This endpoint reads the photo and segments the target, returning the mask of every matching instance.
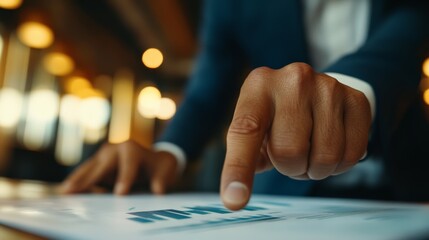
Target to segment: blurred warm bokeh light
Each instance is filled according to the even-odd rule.
[[[423,94],[423,98],[425,103],[428,105],[429,105],[429,89],[426,89]]]
[[[429,77],[429,58],[428,58],[423,62],[422,69],[423,73],[428,77]]]
[[[75,95],[83,99],[87,98],[96,97],[103,98],[105,97],[103,92],[99,90],[91,88],[84,88],[75,93]]]
[[[32,177],[57,181],[59,176],[66,173],[50,169],[67,169],[82,162],[104,142],[120,143],[131,139],[150,148],[156,136],[166,126],[156,121],[169,119],[176,113],[176,105],[173,100],[180,99],[180,92],[192,67],[195,42],[194,32],[185,25],[187,21],[177,21],[178,25],[174,27],[175,33],[182,32],[187,36],[179,34],[157,35],[159,29],[153,29],[157,24],[142,28],[140,24],[136,33],[144,37],[136,42],[134,33],[128,31],[129,21],[123,21],[130,16],[127,12],[117,11],[119,5],[128,4],[120,0],[113,4],[102,1],[96,3],[81,1],[0,0],[1,21],[0,26],[0,136],[0,173],[18,174],[24,172]],[[151,10],[147,9],[139,14],[154,12],[172,13],[164,10],[180,11],[181,7],[169,4],[151,5]],[[93,18],[93,8],[103,13],[104,20]],[[147,86],[157,83],[168,91],[161,91],[155,87],[150,87],[143,90],[139,86]],[[171,41],[161,40],[167,36],[174,36]],[[168,31],[173,28],[166,27],[162,32]],[[116,24],[124,24],[119,30]],[[176,18],[182,14],[177,11]],[[167,56],[174,56],[166,61]],[[164,85],[172,83],[172,87]],[[173,98],[165,98],[164,94]]]
[[[59,112],[60,121],[66,123],[72,123],[76,122],[79,116],[75,113],[78,111],[79,107],[80,99],[76,96],[67,94],[62,97],[61,101],[60,114]]]
[[[149,48],[143,53],[142,57],[142,61],[145,66],[149,68],[158,68],[163,62],[163,55],[161,51],[155,48]]]
[[[146,118],[155,118],[160,106],[161,94],[159,90],[156,87],[150,86],[142,89],[138,96],[137,105],[138,110],[141,115]]]
[[[22,3],[22,0],[0,0],[0,8],[9,9],[16,9],[20,7]]]
[[[26,99],[26,104],[25,125],[23,131],[23,135],[20,137],[22,142],[26,148],[36,151],[42,150],[48,147],[54,136],[54,125],[58,117],[60,101],[60,95],[53,89],[42,88],[38,89],[34,89],[30,91]]]
[[[134,88],[134,77],[133,73],[127,70],[120,70],[116,75],[113,80],[112,91],[112,111],[110,124],[109,128],[109,132],[108,141],[111,143],[120,143],[129,140],[131,136],[131,124],[133,112]]]
[[[101,97],[88,97],[90,98],[83,99],[80,104],[78,113],[79,119],[80,124],[86,129],[100,129],[104,128],[107,124],[110,116],[110,107],[109,102],[105,99]]]
[[[3,115],[0,119],[0,126],[7,129],[12,128],[16,126],[20,118],[23,104],[23,98],[22,94],[18,91],[12,88],[4,88],[0,90],[0,113]]]
[[[19,38],[21,42],[30,47],[40,49],[49,47],[53,43],[54,39],[54,35],[51,29],[47,26],[39,22],[29,21],[30,22],[25,22],[21,24],[18,28],[17,33]]]
[[[76,95],[77,95],[84,89],[88,89],[92,88],[92,86],[89,80],[86,78],[79,76],[74,76],[67,78],[65,84],[65,88],[66,92]]]
[[[139,94],[137,102],[137,108],[139,113],[144,117],[150,119],[157,118],[163,120],[167,120],[174,116],[176,109],[176,105],[174,101],[169,98],[165,98],[161,97],[161,93],[156,87],[150,86],[142,89]]]
[[[79,124],[79,115],[75,113],[79,112],[79,108],[81,100],[79,97],[69,94],[65,94],[62,98],[60,104],[59,119],[58,132],[58,136],[56,142],[55,156],[58,162],[63,165],[68,166],[72,166],[78,163],[81,157],[83,149],[83,137],[84,133]]]
[[[420,89],[423,93],[423,100],[426,105],[429,105],[429,58],[428,58],[423,62],[422,67],[422,71],[425,76],[421,79],[420,85]]]
[[[50,73],[57,76],[63,76],[67,75],[73,71],[74,67],[74,61],[67,55],[63,53],[57,52],[53,52],[48,54],[44,57],[43,62],[45,69]]]
[[[176,105],[174,101],[172,99],[168,98],[161,98],[160,101],[159,105],[159,109],[156,115],[156,117],[162,120],[167,120],[173,117],[176,111]]]
[[[37,121],[54,121],[58,115],[59,103],[59,99],[58,93],[52,90],[48,89],[39,89],[31,92],[28,97],[28,118]]]

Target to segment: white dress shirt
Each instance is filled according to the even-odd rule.
[[[364,42],[367,35],[369,20],[370,0],[303,0],[305,25],[309,50],[312,60],[311,64],[316,70],[325,68],[343,56],[357,50]],[[349,76],[337,73],[325,73],[335,78],[340,82],[364,93],[370,104],[372,115],[374,119],[375,107],[375,96],[372,87],[367,83],[359,79]],[[179,167],[178,172],[182,173],[186,164],[186,156],[184,152],[181,148],[174,144],[166,142],[159,142],[154,145],[154,151],[168,151],[176,157]]]

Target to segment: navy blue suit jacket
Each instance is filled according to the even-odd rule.
[[[204,9],[200,51],[195,69],[189,83],[184,100],[176,115],[159,140],[173,142],[183,148],[189,159],[196,159],[212,136],[225,128],[225,124],[231,117],[231,109],[234,105],[244,77],[245,70],[263,66],[274,68],[280,68],[292,62],[305,62],[312,64],[307,49],[307,43],[304,28],[301,1],[295,0],[206,0]],[[404,145],[393,140],[408,112],[410,104],[417,95],[418,84],[420,79],[421,65],[425,52],[425,44],[429,42],[429,9],[427,1],[393,0],[373,0],[371,4],[370,28],[366,43],[355,52],[343,57],[325,70],[345,74],[367,81],[374,89],[377,101],[377,110],[373,128],[372,145],[385,159],[386,168],[390,171],[388,177],[397,198],[418,199],[428,197],[429,189],[423,194],[421,187],[410,190],[407,186],[420,179],[414,177],[412,172],[402,173],[395,161],[400,161],[411,169],[429,166],[424,159],[397,159],[397,153],[392,157],[392,146]],[[409,130],[401,130],[405,133]]]

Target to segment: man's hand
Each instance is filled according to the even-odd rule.
[[[366,151],[371,121],[371,113],[368,101],[363,93],[340,83],[334,78],[313,71],[311,67],[302,63],[294,63],[278,70],[274,70],[267,68],[259,68],[253,71],[243,83],[232,122],[229,128],[227,139],[227,151],[221,181],[221,195],[225,206],[233,210],[237,210],[245,206],[249,200],[255,171],[262,171],[275,167],[280,173],[295,179],[307,179],[320,180],[332,175],[340,174],[350,169],[363,157]]]
[[[153,193],[158,194],[162,194],[173,184],[177,177],[177,163],[174,157],[170,154],[166,152],[157,152],[144,148],[132,141],[128,141],[120,144],[106,144],[90,159],[85,162],[64,181],[61,187],[62,193],[68,193],[87,192],[97,185],[113,185],[115,194],[121,195],[129,193],[133,184],[137,183],[150,182],[150,188]]]

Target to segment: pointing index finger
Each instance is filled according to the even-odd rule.
[[[227,149],[225,161],[222,174],[221,187],[221,197],[226,207],[233,210],[237,210],[245,206],[249,200],[255,171],[255,164],[260,154],[260,148],[270,124],[271,114],[271,107],[272,102],[270,97],[264,93],[264,86],[261,84],[264,79],[256,78],[256,79],[249,77],[243,85],[237,104],[232,122],[229,128],[227,138]]]

